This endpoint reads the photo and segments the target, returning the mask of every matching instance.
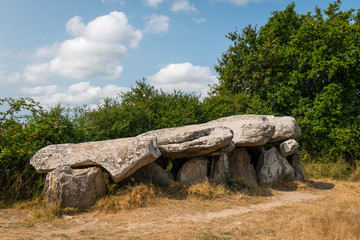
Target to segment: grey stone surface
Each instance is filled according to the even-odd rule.
[[[130,175],[138,169],[156,160],[161,154],[157,147],[156,138],[150,137],[135,137],[133,138],[126,138],[103,141],[81,143],[77,144],[60,144],[48,146],[40,150],[31,158],[30,163],[38,172],[42,173],[49,172],[60,166],[70,166],[74,168],[85,166],[100,166],[107,170],[115,182],[120,181]]]
[[[230,128],[234,133],[233,141],[236,146],[248,147],[255,146],[259,146],[263,145],[268,142],[270,138],[274,135],[275,131],[275,126],[273,122],[269,120],[268,115],[233,115],[235,116],[226,117],[214,120],[204,124],[204,125],[214,127],[222,126]]]
[[[46,206],[50,207],[54,204],[58,205],[61,207],[86,208],[94,205],[99,198],[105,195],[106,190],[106,186],[101,168],[99,167],[92,167],[81,169],[73,169],[68,166],[62,166],[47,174],[44,190],[46,199]]]
[[[290,164],[294,169],[294,179],[300,181],[305,182],[305,177],[302,170],[300,162],[301,162],[301,159],[300,154],[297,150],[295,153],[287,157],[288,160]]]
[[[229,160],[228,153],[224,153],[223,155],[217,156],[212,157],[211,172],[210,176],[211,176],[212,181],[217,184],[224,183],[226,180],[226,178],[229,173]]]
[[[174,158],[187,158],[205,155],[227,146],[231,141],[233,137],[233,133],[231,129],[224,127],[209,127],[202,125],[189,125],[187,126],[155,130],[139,135],[139,137],[148,136],[157,137],[159,148],[163,157]]]
[[[283,117],[271,117],[271,116],[267,118],[275,125],[275,132],[274,134],[269,141],[270,142],[277,142],[289,139],[293,139],[301,136],[301,130],[295,119],[292,117],[287,116]]]
[[[284,157],[286,157],[295,153],[297,150],[299,146],[299,144],[294,139],[290,139],[285,141],[280,144],[279,145],[279,150],[280,154]]]
[[[228,153],[234,150],[235,148],[235,144],[232,142],[231,141],[228,145],[216,151],[209,154],[207,155],[210,156],[218,156],[222,155],[226,153]]]
[[[173,175],[169,172],[160,167],[157,163],[151,163],[139,169],[127,178],[129,179],[129,180],[137,182],[148,182],[160,184],[166,186],[170,186],[174,183],[174,179]]]
[[[229,164],[230,174],[233,178],[238,179],[242,181],[249,187],[253,187],[258,185],[256,177],[256,174],[253,166],[251,163],[251,157],[248,153],[246,149],[247,148],[236,148],[235,150],[230,153],[229,154]]]
[[[256,170],[259,185],[266,187],[271,187],[276,184],[289,177],[294,179],[294,170],[287,160],[287,159],[282,156],[277,149],[274,147],[270,149],[265,151],[264,151],[257,165]]]
[[[207,181],[208,181],[207,174],[208,169],[207,164],[208,166],[208,162],[207,158],[203,157],[194,157],[196,158],[192,158],[186,162],[184,164],[180,169],[177,176],[177,181],[178,181],[183,184],[187,184],[192,185],[203,183]]]

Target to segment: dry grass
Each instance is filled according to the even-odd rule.
[[[129,186],[124,189],[118,190],[115,195],[105,197],[99,200],[96,204],[92,209],[97,211],[114,212],[125,209],[131,209],[149,206],[150,205],[155,202],[155,193],[154,186],[150,185],[146,185],[142,183],[134,186]]]
[[[217,185],[209,183],[202,183],[204,184],[199,184],[191,186],[187,189],[188,194],[188,198],[192,198],[209,199],[216,199],[225,197],[227,195],[227,191],[223,185]]]
[[[21,203],[16,206],[17,211],[28,211],[32,212],[32,219],[40,221],[28,221],[23,224],[13,225],[9,227],[2,227],[5,236],[15,236],[14,239],[21,239],[20,232],[26,232],[34,238],[41,236],[43,229],[50,224],[41,220],[50,219],[52,227],[46,229],[49,238],[56,235],[66,234],[70,239],[84,239],[88,238],[99,239],[175,239],[230,239],[360,239],[360,183],[356,182],[321,180],[313,180],[306,183],[291,182],[280,185],[275,189],[244,189],[240,191],[230,193],[222,186],[217,186],[210,184],[204,184],[188,187],[180,185],[175,185],[171,188],[163,189],[150,185],[140,184],[122,189],[112,196],[101,199],[95,207],[80,214],[72,212],[74,218],[69,220],[58,218],[53,222],[54,216],[72,213],[55,207],[45,214],[43,199],[36,199],[31,202]],[[280,198],[285,192],[289,197],[293,193],[302,193],[323,197],[314,199],[295,201],[290,203]],[[268,207],[270,205],[280,201],[284,203]],[[241,209],[251,209],[251,211],[241,213]],[[75,219],[79,219],[82,223],[77,223]]]

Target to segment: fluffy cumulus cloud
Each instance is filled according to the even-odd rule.
[[[4,71],[0,71],[0,86],[1,84],[12,83],[16,83],[20,80],[21,74],[17,72],[9,74],[8,74]]]
[[[187,0],[176,0],[172,5],[170,9],[172,11],[176,12],[197,13],[198,11],[194,4],[189,4],[191,3]]]
[[[120,87],[116,85],[108,85],[102,88],[97,86],[91,85],[90,82],[79,82],[81,83],[74,84],[66,88],[61,88],[56,85],[42,86],[44,87],[27,88],[25,87],[21,89],[22,93],[31,94],[35,100],[46,106],[53,106],[59,103],[59,102],[73,106],[86,104],[90,106],[93,106],[99,103],[105,97],[116,97],[121,92],[128,91],[129,89],[124,87]]]
[[[148,33],[158,34],[160,33],[164,33],[168,31],[170,18],[164,15],[159,15],[153,14],[144,18],[147,19],[147,20],[144,31]]]
[[[159,4],[160,4],[165,0],[143,0],[143,1],[145,5],[153,8],[157,8]]]
[[[69,20],[66,25],[66,29],[74,38],[65,41],[61,43],[56,43],[51,46],[39,48],[35,55],[39,57],[52,57],[48,62],[37,64],[28,65],[25,70],[24,75],[25,80],[32,82],[38,82],[43,77],[49,75],[56,75],[68,78],[82,79],[95,76],[99,76],[105,79],[115,79],[120,77],[123,69],[121,62],[126,53],[128,48],[133,48],[137,47],[143,36],[140,30],[136,30],[128,23],[128,19],[124,13],[115,11],[107,15],[98,17],[87,24],[84,23],[81,17],[76,16]]]
[[[195,66],[190,63],[186,62],[185,63],[171,64],[167,65],[155,74],[147,78],[151,84],[168,92],[172,92],[174,90],[181,90],[185,92],[190,92],[201,93],[203,97],[206,95],[209,88],[208,85],[211,85],[217,82],[217,77],[212,74],[210,68],[205,66]]]

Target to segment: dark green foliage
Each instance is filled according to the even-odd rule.
[[[95,109],[91,111],[87,111],[83,117],[83,121],[87,122],[87,127],[92,133],[96,133],[96,139],[109,139],[123,137],[130,137],[135,136],[150,130],[162,128],[180,126],[197,123],[202,120],[199,118],[201,111],[199,97],[193,94],[186,94],[179,91],[175,91],[171,94],[163,92],[162,90],[157,89],[143,81],[137,81],[137,85],[128,92],[120,94],[119,99],[105,99],[105,103],[99,106]]]
[[[208,121],[237,114],[273,114],[272,110],[267,103],[261,100],[259,96],[251,96],[250,94],[242,93],[225,93],[224,92],[205,98],[202,104],[202,108],[204,121]]]
[[[44,180],[44,176],[37,173],[29,164],[29,159],[34,155],[37,150],[50,144],[82,141],[77,136],[69,115],[65,113],[65,109],[59,105],[52,108],[48,111],[43,110],[38,103],[29,98],[22,98],[18,100],[8,98],[0,99],[0,105],[4,106],[8,106],[8,110],[0,113],[0,188],[1,198],[7,197],[9,199],[27,198],[33,195],[41,192],[42,187]],[[19,115],[25,111],[31,115],[24,116]]]
[[[331,160],[342,155],[349,161],[359,155],[360,91],[360,13],[353,10],[344,11],[340,10],[341,1],[336,1],[323,11],[315,7],[315,13],[300,14],[296,13],[294,3],[290,4],[285,10],[273,12],[267,23],[260,28],[248,26],[240,32],[229,33],[228,37],[233,43],[223,55],[215,68],[219,74],[219,85],[215,87],[215,92],[220,95],[227,92],[249,96],[268,108],[267,112],[272,112],[278,115],[295,116],[304,134],[300,141],[303,150],[316,157],[327,155]]]

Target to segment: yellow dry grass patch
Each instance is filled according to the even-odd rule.
[[[93,210],[109,212],[116,212],[120,210],[127,209],[141,208],[142,207],[148,206],[155,202],[155,193],[154,186],[142,184],[139,184],[134,186],[129,186],[124,189],[118,190],[115,195],[105,197],[99,200],[96,204],[92,209]]]

